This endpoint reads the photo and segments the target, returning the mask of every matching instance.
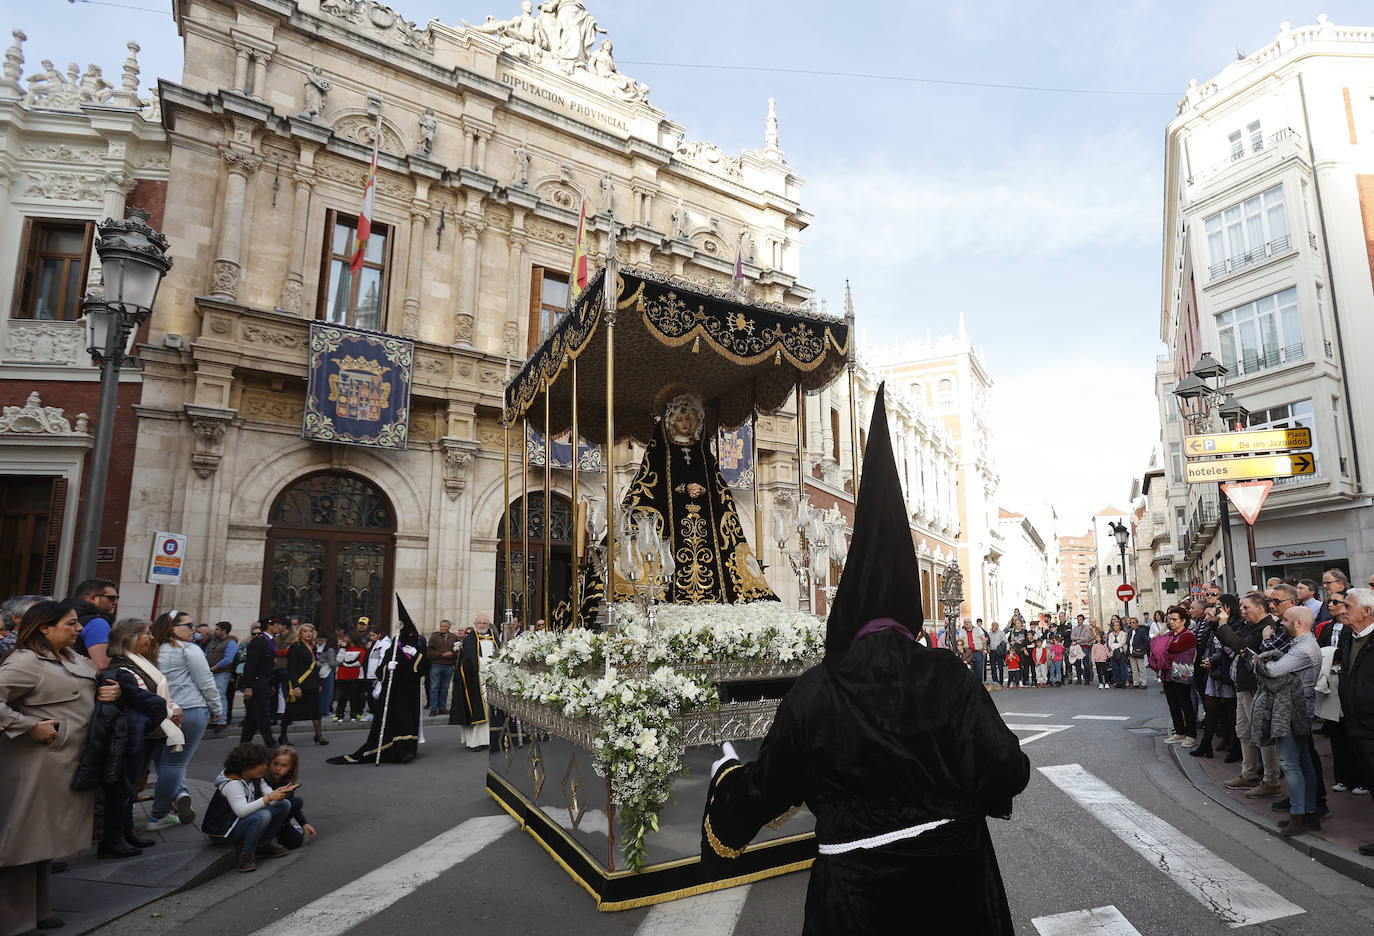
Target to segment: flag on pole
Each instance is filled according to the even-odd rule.
[[[743,280],[742,255],[742,245],[744,234],[742,231],[737,240],[737,248],[733,276],[733,281],[736,285]]]
[[[579,297],[586,288],[589,280],[588,271],[588,261],[586,251],[586,203],[584,199],[581,204],[574,255],[569,281],[570,285],[570,292],[569,309],[574,308]]]
[[[358,219],[349,267],[351,274],[356,274],[363,268],[365,247],[370,235],[372,218],[374,211],[376,181],[381,130],[381,116],[377,115],[374,137],[374,144],[369,171],[365,180],[363,197]]]

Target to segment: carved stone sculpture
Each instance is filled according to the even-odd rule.
[[[523,188],[528,186],[531,157],[531,152],[523,141],[515,150],[514,154],[516,162],[516,172],[514,182],[515,186]]]
[[[765,138],[766,146],[771,149],[775,149],[779,147],[778,129],[778,121],[776,113],[776,103],[774,98],[769,98],[768,103],[768,116],[766,122],[766,129]]]
[[[44,70],[28,78],[29,89],[26,98],[26,105],[56,109],[76,109],[80,101],[77,83],[64,77],[49,58],[40,61]],[[76,72],[77,68],[74,63],[69,71]]]
[[[615,64],[612,53],[613,46],[611,40],[604,40],[599,49],[590,59],[593,72],[608,88],[613,95],[629,102],[640,102],[647,99],[649,88],[641,83],[627,77],[620,72]]]
[[[326,78],[321,66],[315,64],[305,78],[305,106],[301,115],[312,121],[323,113],[328,92],[332,89],[332,82]]]
[[[28,397],[24,406],[5,406],[0,417],[0,434],[31,434],[72,435],[73,430],[69,421],[65,418],[63,408],[44,406],[37,391],[32,391]],[[78,414],[76,434],[85,434],[87,430],[87,413]]]
[[[604,173],[600,180],[601,200],[599,208],[599,213],[610,215],[614,213],[614,187],[612,177],[610,173]]]
[[[5,96],[22,98],[24,94],[20,81],[24,59],[22,52],[22,44],[27,38],[26,34],[18,29],[12,30],[13,44],[5,51],[3,69],[3,80],[0,80],[0,90]]]
[[[81,77],[79,84],[79,98],[82,103],[108,103],[114,95],[114,87],[103,79],[101,67],[94,64],[88,64],[86,73]]]
[[[679,198],[675,209],[672,216],[673,228],[673,237],[677,239],[687,240],[688,236],[688,213],[684,205],[683,200]]]
[[[427,107],[424,112],[417,117],[420,129],[419,150],[422,155],[431,156],[437,131],[437,121],[432,107]]]

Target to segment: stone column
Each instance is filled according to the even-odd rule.
[[[261,162],[261,157],[224,147],[220,152],[228,170],[225,192],[219,248],[213,267],[210,295],[216,298],[236,300],[241,276],[241,252],[248,177],[257,170]]]
[[[464,153],[462,166],[468,168],[473,168],[474,145],[475,135],[471,130],[464,129]]]
[[[475,134],[476,138],[476,161],[473,167],[475,171],[484,171],[487,144],[490,134],[479,131]]]
[[[235,48],[236,55],[233,90],[248,94],[248,78],[250,50],[247,46],[236,43]]]
[[[413,338],[418,337],[420,320],[420,303],[419,292],[423,274],[423,253],[426,225],[430,215],[428,202],[418,199],[412,202],[411,211],[411,228],[409,241],[405,299],[401,332],[404,336]]]
[[[462,234],[462,241],[458,306],[454,323],[454,344],[473,346],[475,339],[475,316],[477,296],[477,283],[480,249],[480,235],[486,223],[477,218],[463,217],[458,221]]]
[[[252,96],[260,100],[265,100],[266,80],[267,70],[271,55],[261,50],[255,50],[253,57],[253,75]]]
[[[307,166],[299,166],[292,175],[296,184],[293,211],[293,223],[288,261],[288,270],[282,289],[280,310],[298,316],[302,314],[303,276],[310,202],[315,178],[314,169]],[[331,232],[326,231],[324,236],[329,237]]]
[[[643,222],[645,226],[652,227],[652,218],[654,193],[646,191],[643,197]]]
[[[134,181],[129,174],[121,169],[106,171],[102,177],[103,190],[101,218],[122,219],[125,215],[127,193],[132,191]],[[88,293],[103,295],[103,269],[98,253],[92,248],[89,260],[86,287]]]
[[[503,338],[503,352],[508,359],[518,360],[522,358],[519,345],[519,325],[521,313],[520,301],[522,281],[524,277],[524,248],[527,240],[523,225],[524,211],[517,208],[512,212],[512,221],[508,241],[508,274],[507,299],[510,312],[504,327]]]

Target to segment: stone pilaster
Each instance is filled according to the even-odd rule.
[[[418,337],[420,324],[420,289],[423,278],[423,256],[427,223],[430,217],[428,201],[416,199],[411,204],[411,224],[404,305],[401,333],[407,337]]]
[[[472,346],[475,340],[475,331],[478,271],[480,256],[480,234],[485,228],[485,222],[471,217],[463,217],[458,220],[462,235],[460,268],[459,296],[454,325],[454,344]]]
[[[314,169],[299,166],[293,174],[295,185],[291,239],[287,273],[283,284],[281,298],[281,310],[296,316],[302,315],[303,293],[303,277],[309,209],[315,178]]]

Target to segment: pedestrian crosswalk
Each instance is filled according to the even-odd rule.
[[[478,852],[518,826],[506,815],[477,817],[466,821],[338,889],[317,899],[256,932],[252,936],[337,936],[365,921]]]
[[[1304,909],[1292,903],[1119,792],[1077,764],[1038,767],[1039,771],[1146,861],[1169,877],[1177,886],[1234,928],[1305,913]]]
[[[741,886],[656,905],[650,910],[635,932],[635,936],[729,936],[734,932],[750,890],[750,886]]]
[[[1081,910],[1034,918],[1031,922],[1040,936],[1141,936],[1139,932],[1114,905]]]

